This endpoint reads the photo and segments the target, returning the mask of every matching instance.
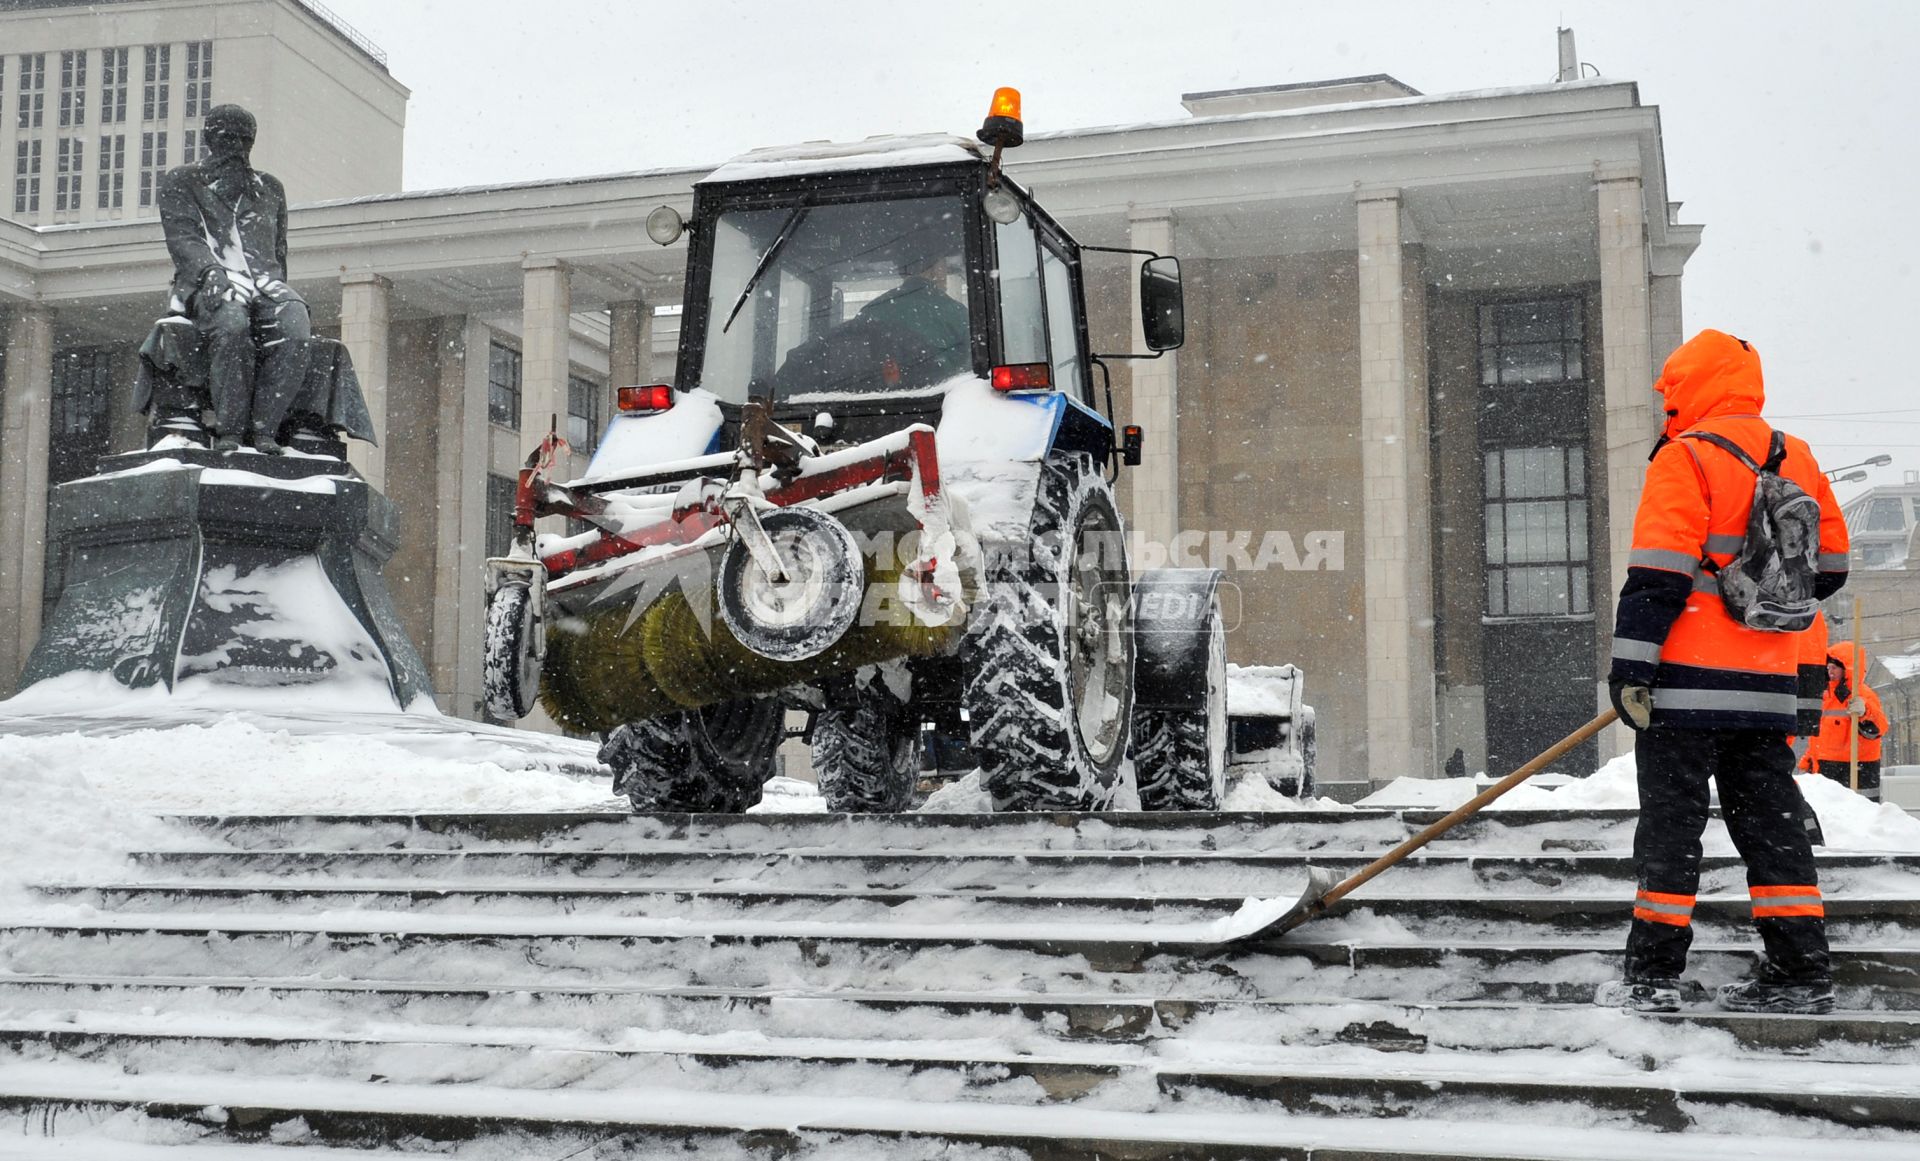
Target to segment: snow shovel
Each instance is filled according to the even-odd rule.
[[[1224,940],[1222,946],[1230,948],[1277,936],[1311,920],[1325,915],[1332,905],[1476,813],[1618,719],[1617,711],[1608,708],[1547,750],[1345,880],[1335,881],[1330,871],[1319,867],[1309,867],[1309,883],[1301,898],[1275,918]],[[1248,900],[1241,910],[1242,917],[1275,907],[1282,901]]]

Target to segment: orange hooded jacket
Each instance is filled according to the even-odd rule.
[[[1862,763],[1881,759],[1882,739],[1889,725],[1877,694],[1867,686],[1859,673],[1858,655],[1853,642],[1843,641],[1830,645],[1827,656],[1841,666],[1848,689],[1848,699],[1839,698],[1835,687],[1829,684],[1824,699],[1820,729],[1810,745],[1805,763],[1806,769],[1817,772],[1819,762],[1848,763],[1851,759],[1850,735],[1855,726],[1847,704],[1854,696],[1863,699],[1866,711],[1858,721],[1870,725],[1860,733],[1858,758]]]
[[[1798,696],[1797,672],[1802,635],[1750,630],[1727,614],[1706,561],[1724,568],[1743,544],[1755,485],[1754,473],[1729,452],[1687,434],[1710,433],[1729,439],[1757,461],[1765,461],[1773,430],[1760,416],[1765,396],[1759,356],[1746,341],[1708,329],[1681,346],[1668,360],[1655,387],[1665,401],[1665,437],[1652,458],[1635,520],[1628,576],[1618,601],[1610,679],[1653,687],[1652,725],[1681,728],[1794,730]],[[1821,511],[1817,596],[1824,598],[1845,584],[1848,545],[1846,529],[1829,485],[1805,442],[1789,435],[1781,473],[1818,501]]]

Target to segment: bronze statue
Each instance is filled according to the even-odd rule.
[[[210,156],[166,172],[156,196],[166,242],[175,265],[169,316],[160,320],[142,348],[143,366],[135,401],[144,410],[155,407],[151,443],[172,435],[203,444],[210,425],[212,451],[232,453],[245,443],[265,454],[280,454],[288,438],[304,450],[344,450],[341,435],[372,441],[371,422],[344,348],[332,340],[314,339],[307,304],[287,282],[287,197],[279,180],[252,167],[249,155],[258,131],[253,115],[231,103],[207,111],[204,130]],[[211,410],[212,423],[203,427],[202,413]]]

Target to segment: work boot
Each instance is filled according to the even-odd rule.
[[[1716,1006],[1729,1011],[1813,1015],[1830,1013],[1835,1005],[1835,997],[1831,981],[1797,982],[1781,982],[1758,978],[1723,986],[1716,995]]]
[[[1630,1011],[1660,1013],[1677,1012],[1681,1006],[1679,981],[1672,979],[1650,979],[1646,980],[1614,980],[1603,983],[1596,989],[1593,1002],[1597,1006],[1626,1009]]]

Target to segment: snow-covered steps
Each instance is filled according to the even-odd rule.
[[[632,851],[677,849],[824,852],[839,849],[956,852],[1022,850],[1145,851],[1387,849],[1445,815],[1443,811],[1346,809],[1261,813],[970,814],[838,815],[628,815],[593,813],[352,816],[204,816],[179,818],[179,822],[236,848],[273,849],[312,843],[342,849],[451,846],[466,850],[537,843],[546,850]],[[1590,811],[1571,819],[1565,812],[1515,810],[1485,812],[1455,827],[1440,843],[1526,851],[1628,849],[1635,811]]]
[[[0,1118],[36,1114],[70,1134],[374,1149],[389,1155],[471,1146],[477,1156],[642,1156],[880,1158],[1579,1158],[1739,1156],[1738,1134],[1765,1135],[1800,1160],[1920,1155],[1920,1102],[1908,1078],[1920,1058],[1920,855],[1830,851],[1820,856],[1845,1011],[1813,1019],[1718,1014],[1697,990],[1681,1015],[1645,1018],[1588,1006],[1595,985],[1617,975],[1632,889],[1631,812],[1495,814],[1372,883],[1334,915],[1263,946],[1223,953],[1216,940],[1245,896],[1293,897],[1311,864],[1351,872],[1441,812],[1329,811],[1272,815],[964,817],[481,815],[193,820],[172,849],[145,851],[116,879],[46,887],[34,913],[0,916]],[[1741,866],[1713,828],[1691,976],[1708,987],[1738,977],[1756,961]]]

